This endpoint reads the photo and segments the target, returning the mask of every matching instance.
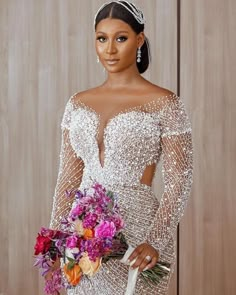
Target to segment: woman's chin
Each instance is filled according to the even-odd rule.
[[[116,66],[110,67],[109,66],[107,67],[107,66],[103,68],[105,69],[107,73],[116,73],[121,72],[125,69],[117,66],[115,67]]]

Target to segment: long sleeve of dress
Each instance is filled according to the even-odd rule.
[[[60,153],[59,170],[55,190],[53,198],[53,206],[51,216],[50,224],[50,228],[59,230],[61,227],[61,219],[69,214],[72,204],[73,200],[67,197],[65,191],[70,190],[74,188],[79,188],[81,181],[83,173],[83,169],[84,165],[82,159],[76,154],[71,145],[70,138],[70,132],[71,114],[73,110],[72,98],[71,96],[66,105],[61,124],[61,146]]]
[[[164,191],[160,201],[160,204],[155,217],[148,232],[146,241],[149,243],[161,253],[165,248],[171,236],[174,236],[178,224],[184,212],[191,189],[193,172],[193,151],[191,126],[182,100],[177,96],[166,101],[160,113],[161,139],[161,144],[163,161],[162,168],[162,173],[164,185]]]

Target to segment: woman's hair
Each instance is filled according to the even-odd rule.
[[[143,31],[144,31],[144,24],[140,24],[130,12],[124,7],[118,3],[114,2],[111,2],[100,10],[96,16],[94,23],[95,25],[95,31],[98,24],[101,20],[108,18],[120,19],[130,25],[134,32],[138,34]],[[146,36],[145,39],[144,43],[141,48],[141,62],[136,62],[137,67],[139,71],[140,74],[144,73],[147,69],[149,65],[150,57],[151,59],[149,48],[149,42]],[[126,1],[119,1],[121,2],[126,6],[127,6]]]

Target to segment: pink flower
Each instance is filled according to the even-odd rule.
[[[112,219],[116,227],[117,231],[123,229],[124,227],[124,220],[117,214],[113,216]]]
[[[92,228],[96,226],[97,222],[98,216],[94,213],[89,212],[85,217],[83,221],[83,227],[86,228]]]
[[[52,278],[48,280],[46,280],[45,286],[44,290],[46,294],[58,294],[58,293],[64,286],[64,282],[63,284],[62,278],[61,269],[59,269],[52,272]]]
[[[84,211],[84,208],[78,204],[75,208],[73,208],[69,215],[69,216],[72,220],[73,221],[79,217]]]
[[[77,237],[73,235],[73,236],[68,237],[66,241],[66,247],[71,249],[75,248],[78,242],[78,238]]]
[[[114,237],[115,233],[116,233],[116,229],[115,224],[111,221],[112,222],[106,221],[101,221],[95,228],[95,237],[102,238],[110,238]]]

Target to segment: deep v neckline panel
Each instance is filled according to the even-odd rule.
[[[122,110],[116,113],[107,120],[105,124],[103,124],[102,133],[101,132],[100,128],[102,120],[101,121],[102,115],[93,108],[86,104],[80,99],[77,100],[79,107],[81,107],[88,112],[94,114],[96,119],[96,130],[95,139],[97,152],[97,156],[99,164],[101,169],[105,169],[104,168],[106,160],[106,137],[109,126],[117,119],[121,116],[125,114],[129,114],[134,112],[145,113],[145,112],[140,109],[139,111],[138,108],[141,108],[141,105],[133,107],[129,107]],[[101,160],[101,152],[103,151],[103,160]],[[103,146],[103,150],[99,147]]]
[[[101,169],[104,169],[106,162],[106,136],[110,125],[117,119],[121,116],[125,114],[136,113],[146,114],[150,114],[152,109],[156,111],[156,107],[153,108],[153,104],[154,105],[161,100],[163,100],[169,97],[177,97],[176,93],[172,93],[172,94],[164,96],[159,97],[138,105],[125,108],[117,112],[107,120],[105,124],[103,124],[102,133],[101,132],[100,128],[102,120],[101,121],[102,115],[102,114],[98,112],[92,107],[85,103],[79,98],[77,97],[75,102],[77,107],[79,107],[94,115],[96,119],[96,129],[95,140],[97,153],[98,163]],[[101,152],[103,151],[103,160],[101,160]],[[99,147],[103,146],[103,150]]]

